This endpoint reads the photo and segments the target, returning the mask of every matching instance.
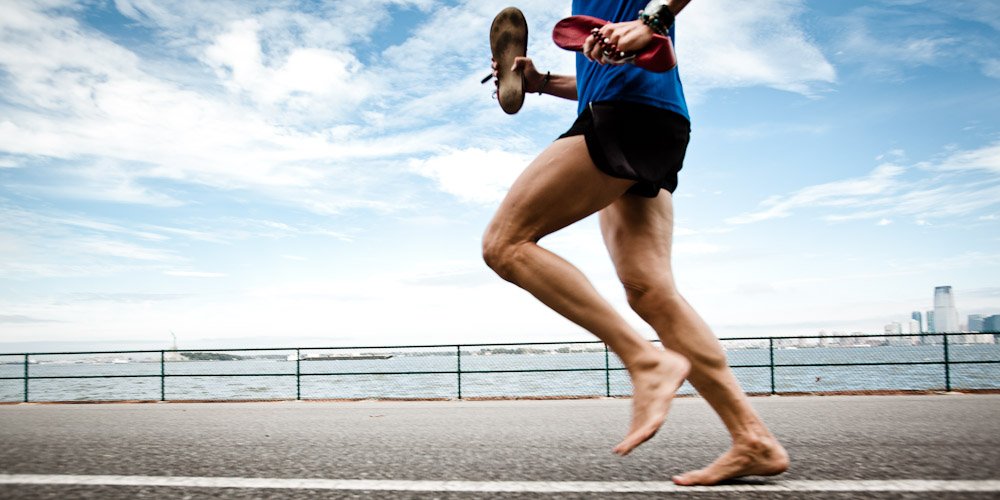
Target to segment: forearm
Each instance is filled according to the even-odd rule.
[[[551,74],[546,82],[539,92],[571,100],[577,100],[578,97],[577,92],[576,77],[572,75],[561,75]]]
[[[691,0],[667,0],[668,8],[669,8],[671,12],[675,14],[675,15],[679,13],[689,4]]]

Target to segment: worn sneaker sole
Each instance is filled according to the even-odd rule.
[[[497,62],[498,82],[497,97],[501,107],[506,114],[516,114],[523,105],[524,97],[524,83],[522,73],[511,71],[515,57],[526,56],[528,32],[527,24],[523,13],[515,7],[504,8],[494,19],[490,31],[490,42],[493,59]]]

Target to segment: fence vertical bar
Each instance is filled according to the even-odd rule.
[[[458,399],[461,401],[462,397],[461,360],[461,345],[456,346],[457,358],[457,391]]]
[[[302,350],[297,348],[295,352],[296,360],[296,399],[297,401],[301,400],[301,374],[300,370],[301,356],[300,351]]]
[[[23,397],[25,403],[29,402],[29,354],[26,353],[24,356],[24,399]]]
[[[769,337],[769,354],[770,376],[770,395],[776,395],[775,374],[774,349],[774,337]]]
[[[611,396],[610,385],[610,373],[609,352],[609,348],[607,344],[604,344],[605,362],[606,388],[606,396],[609,397]]]
[[[165,401],[165,351],[161,350],[160,369],[161,394],[160,401]]]
[[[945,374],[946,392],[951,392],[950,365],[949,342],[949,335],[944,332],[943,337],[944,358]]]

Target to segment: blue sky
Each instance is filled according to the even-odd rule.
[[[526,164],[574,120],[575,103],[531,95],[519,115],[505,116],[479,80],[489,69],[489,21],[509,1],[359,0],[330,2],[151,0],[15,2],[0,3],[0,343],[138,341],[167,346],[174,331],[183,346],[314,345],[589,340],[589,335],[493,275],[480,260],[480,233],[511,182]],[[675,268],[681,290],[722,337],[881,331],[885,324],[931,308],[934,286],[953,285],[960,314],[1000,314],[1000,4],[990,1],[917,1],[695,0],[678,19],[677,51],[693,118],[693,137],[676,196]],[[542,242],[578,265],[643,334],[653,335],[627,308],[592,217]],[[554,22],[569,13],[569,1],[522,2],[531,29],[529,52],[542,70],[571,73],[574,59],[547,38]]]

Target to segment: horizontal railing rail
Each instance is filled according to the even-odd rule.
[[[0,353],[0,359],[19,359],[2,365],[24,365],[18,376],[0,374],[0,381],[19,381],[23,383],[22,402],[31,402],[31,381],[114,379],[160,379],[159,401],[167,401],[167,380],[207,378],[218,379],[253,377],[260,378],[295,378],[295,399],[302,400],[302,380],[327,377],[455,376],[454,396],[463,399],[463,376],[476,375],[555,374],[604,372],[602,395],[612,396],[611,375],[626,370],[621,364],[612,365],[609,348],[600,341],[558,341],[554,342],[527,342],[409,345],[198,349],[113,350]],[[811,336],[721,338],[722,342],[740,342],[743,346],[729,351],[767,351],[766,362],[730,364],[732,369],[768,369],[769,394],[778,394],[776,372],[784,368],[902,367],[943,366],[943,390],[952,391],[953,367],[1000,364],[1000,346],[996,346],[996,357],[991,359],[954,359],[951,351],[956,345],[953,338],[978,334],[957,333],[825,335]],[[857,361],[827,361],[805,362],[794,360],[776,360],[776,350],[828,348],[820,344],[842,339],[877,339],[889,347],[941,346],[940,359]],[[401,370],[302,371],[302,362],[363,359],[372,354],[345,355],[338,358],[304,357],[302,352],[389,351],[396,353],[415,349],[424,351],[403,356],[455,357],[454,368]],[[166,358],[200,353],[217,356],[232,352],[247,353],[292,353],[284,361],[295,361],[293,371],[242,373],[168,373],[165,367],[181,360]],[[159,373],[103,374],[31,374],[38,358],[58,356],[104,356],[108,355],[158,355],[157,359],[136,362],[159,364]],[[463,357],[480,356],[484,352],[498,355],[576,353],[603,353],[603,366],[504,368],[462,367]],[[245,357],[200,358],[196,356],[182,361],[223,361],[246,360]],[[990,388],[1000,388],[998,377],[986,374]],[[837,348],[872,347],[867,344],[831,346]],[[560,351],[556,349],[567,346],[577,346],[583,349]],[[896,341],[910,340],[911,345],[892,345]],[[817,344],[803,347],[803,342],[813,341]],[[271,355],[270,360],[280,360],[280,355]],[[924,343],[925,340],[937,340],[941,343]],[[787,345],[796,340],[800,346]],[[920,339],[920,344],[911,344],[915,339]],[[471,349],[481,349],[478,354]]]

